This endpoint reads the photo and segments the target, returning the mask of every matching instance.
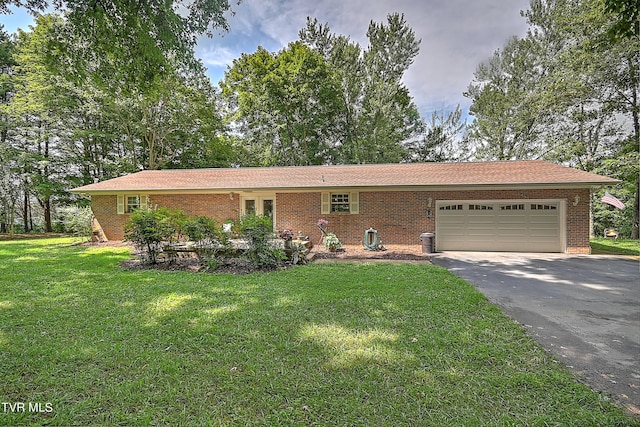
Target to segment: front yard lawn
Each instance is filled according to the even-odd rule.
[[[605,253],[631,255],[640,255],[640,240],[622,239],[596,238],[591,238],[590,243],[593,253]]]
[[[221,274],[123,270],[117,265],[130,256],[126,248],[94,248],[69,246],[69,239],[0,242],[0,399],[4,402],[25,402],[24,412],[6,406],[0,413],[0,424],[95,425],[387,425],[546,425],[613,426],[640,425],[602,395],[577,382],[569,372],[526,336],[525,332],[471,286],[443,269],[429,265],[346,263],[313,264],[270,273],[236,276]]]

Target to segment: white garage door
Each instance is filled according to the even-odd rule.
[[[436,249],[440,251],[451,250],[488,251],[563,252],[564,248],[563,202],[559,200],[534,201],[530,200],[496,200],[492,201],[441,201],[436,204]]]

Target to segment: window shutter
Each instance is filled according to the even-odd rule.
[[[144,211],[146,211],[148,208],[148,196],[146,195],[141,195],[139,196],[140,204],[140,209]]]
[[[323,192],[321,196],[321,213],[324,214],[329,214],[331,209],[330,197],[330,193],[326,192]]]
[[[120,194],[121,195],[117,195],[117,214],[124,214],[125,207],[124,204],[124,195]]]
[[[349,196],[349,203],[350,213],[353,214],[359,214],[359,193],[357,192],[351,192]]]

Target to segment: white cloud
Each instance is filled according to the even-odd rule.
[[[208,46],[210,47],[198,48],[196,53],[206,66],[211,67],[225,67],[231,64],[233,60],[239,57],[243,53],[241,52],[230,48],[219,46]]]
[[[213,67],[230,64],[233,57],[239,57],[242,52],[253,53],[259,44],[271,51],[277,51],[298,38],[298,31],[305,26],[307,15],[317,19],[322,23],[328,23],[332,32],[346,35],[363,46],[367,45],[366,32],[370,21],[385,22],[387,14],[395,12],[404,13],[408,24],[422,41],[420,53],[405,76],[405,81],[423,115],[435,109],[453,109],[458,104],[468,109],[469,102],[462,94],[470,83],[477,65],[491,55],[496,49],[501,48],[508,37],[515,35],[523,36],[528,25],[518,12],[528,7],[528,0],[450,0],[446,1],[386,0],[371,1],[366,0],[245,0],[235,8],[236,14],[229,19],[231,30],[228,35],[201,43],[200,48],[205,62]],[[212,68],[210,74],[220,73]]]

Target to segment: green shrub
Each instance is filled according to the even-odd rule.
[[[215,269],[219,263],[216,258],[220,254],[225,254],[229,252],[231,245],[228,235],[222,231],[222,228],[212,218],[201,216],[186,219],[182,224],[182,231],[189,239],[193,244],[193,248],[201,263],[206,264],[212,269]]]
[[[160,208],[156,210],[144,210],[142,209],[134,211],[125,225],[125,236],[124,240],[132,242],[139,251],[142,262],[152,264],[157,263],[157,256],[161,252],[163,242],[168,241],[176,234],[176,222],[175,220],[177,211],[172,211],[166,208]]]
[[[239,235],[247,241],[248,247],[246,254],[250,262],[259,267],[274,267],[280,264],[287,257],[283,249],[276,247],[273,231],[273,225],[272,221],[269,217],[256,215],[254,212],[243,216],[238,221],[237,228]]]

